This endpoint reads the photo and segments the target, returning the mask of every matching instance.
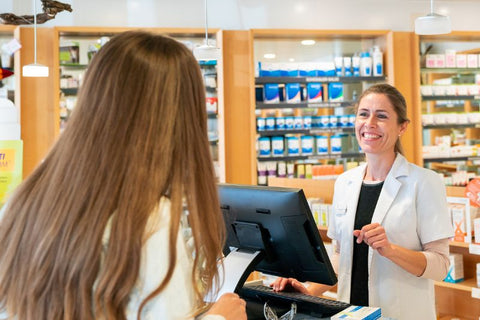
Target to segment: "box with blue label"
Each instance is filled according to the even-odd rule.
[[[310,102],[319,102],[323,101],[323,87],[321,83],[307,83],[307,100]]]
[[[344,100],[343,91],[343,84],[341,83],[329,83],[328,90],[328,97],[330,101],[342,101]]]
[[[264,85],[264,102],[267,103],[279,103],[280,99],[279,86],[278,84],[268,83]]]
[[[447,277],[443,280],[446,282],[455,283],[460,282],[464,280],[463,256],[462,254],[454,253],[450,253],[449,257],[450,263],[449,269],[447,275]]]
[[[301,102],[301,90],[300,83],[288,83],[286,84],[285,85],[285,94],[286,102],[289,103],[296,103]]]
[[[381,318],[381,309],[377,307],[355,306],[351,306],[336,314],[331,317],[332,320],[373,320]]]

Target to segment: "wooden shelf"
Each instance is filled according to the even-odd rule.
[[[472,288],[477,287],[476,279],[474,278],[470,278],[457,283],[451,283],[443,281],[436,281],[435,284],[436,286],[448,288],[470,292],[471,293],[472,292]]]

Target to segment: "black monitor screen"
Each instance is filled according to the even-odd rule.
[[[301,281],[311,281],[331,285],[336,283],[337,279],[331,264],[302,189],[224,184],[219,184],[219,191],[220,201],[227,231],[227,238],[224,253],[228,254],[233,248],[248,250],[262,251],[265,257],[256,265],[255,270],[278,276],[295,278]]]

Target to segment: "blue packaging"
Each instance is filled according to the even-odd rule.
[[[337,154],[342,153],[342,138],[340,134],[335,134],[330,137],[331,153],[333,154]]]
[[[288,136],[287,138],[286,136],[287,145],[287,149],[288,155],[299,155],[299,138],[295,136]]]
[[[316,137],[315,135],[316,149],[316,154],[321,155],[328,154],[328,137],[324,135],[317,135]]]
[[[344,128],[348,127],[349,119],[349,115],[341,115],[339,118],[338,127],[340,127]]]
[[[301,92],[300,83],[287,83],[285,86],[285,97],[286,102],[291,103],[296,103],[301,102]]]
[[[329,119],[328,127],[334,128],[338,127],[339,121],[338,122],[339,118],[339,117],[335,115],[331,115],[330,114]]]
[[[294,129],[294,117],[290,116],[289,117],[285,117],[285,129],[289,130]]]
[[[278,130],[282,130],[286,129],[286,124],[285,117],[279,117],[275,118],[275,129]]]
[[[329,83],[328,88],[328,97],[330,101],[342,101],[344,100],[343,93],[343,84],[341,83]]]
[[[279,88],[279,84],[267,83],[265,84],[264,85],[264,102],[267,103],[279,103],[280,99]]]
[[[267,117],[265,121],[265,129],[268,130],[275,130],[275,118],[273,117]]]
[[[266,118],[260,117],[258,117],[257,120],[257,131],[262,131],[266,130]]]
[[[323,99],[323,88],[321,83],[307,83],[307,100],[310,102],[321,102]]]
[[[320,116],[313,116],[312,119],[312,128],[317,129],[315,128],[320,128]]]
[[[325,128],[329,127],[330,121],[330,117],[327,115],[322,115],[324,116],[320,116],[319,128]]]
[[[271,142],[272,146],[273,156],[282,156],[284,153],[285,148],[284,147],[284,137],[282,136],[273,136]]]
[[[314,142],[313,136],[302,136],[301,139],[301,151],[303,155],[311,155],[313,154]]]
[[[310,116],[304,116],[303,119],[303,128],[308,130],[312,128],[312,117]]]
[[[302,129],[303,127],[303,117],[301,116],[295,116],[294,119],[294,127],[292,128],[297,129]]]
[[[355,116],[356,118],[355,114],[351,114],[349,115],[348,116],[348,122],[347,127],[354,127],[355,123]]]
[[[258,142],[259,156],[270,156],[271,154],[271,145],[270,138],[268,137],[259,137],[258,140]]]
[[[263,89],[263,87],[256,87],[255,90],[255,98],[257,102],[263,102],[264,98]]]

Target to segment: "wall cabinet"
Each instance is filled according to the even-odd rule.
[[[68,118],[76,103],[76,96],[91,58],[101,45],[114,35],[124,31],[133,30],[135,28],[105,28],[83,27],[55,27],[51,29],[43,29],[38,39],[48,56],[48,64],[51,68],[49,78],[42,80],[49,83],[49,90],[41,93],[42,89],[35,87],[31,82],[23,81],[22,86],[31,94],[36,91],[40,95],[48,95],[49,99],[42,101],[38,100],[32,103],[27,109],[30,110],[28,126],[32,133],[27,139],[25,154],[30,160],[25,163],[24,169],[25,175],[29,174],[44,156],[68,122]],[[223,102],[223,84],[222,59],[217,62],[211,62],[200,63],[205,82],[207,102],[209,137],[216,174],[219,182],[225,181],[224,131],[223,120],[224,115]],[[168,35],[182,42],[192,49],[196,45],[203,44],[205,34],[203,29],[154,29],[146,29],[146,30]],[[49,127],[45,130],[48,135],[41,141],[33,135],[39,134],[36,122],[47,122]],[[221,49],[222,40],[221,32],[217,30],[210,30],[209,39],[214,40]],[[24,43],[31,32],[28,28],[22,28]],[[31,48],[27,47],[24,52],[26,55]],[[31,114],[40,114],[39,116],[32,117]],[[37,83],[43,79],[36,79]]]
[[[479,173],[480,158],[476,156],[479,143],[480,123],[480,67],[479,63],[480,43],[480,33],[464,32],[453,32],[452,34],[439,36],[422,36],[418,38],[420,55],[419,59],[420,79],[420,108],[422,115],[422,162],[425,166],[446,173],[449,177],[452,172],[463,170]]]

